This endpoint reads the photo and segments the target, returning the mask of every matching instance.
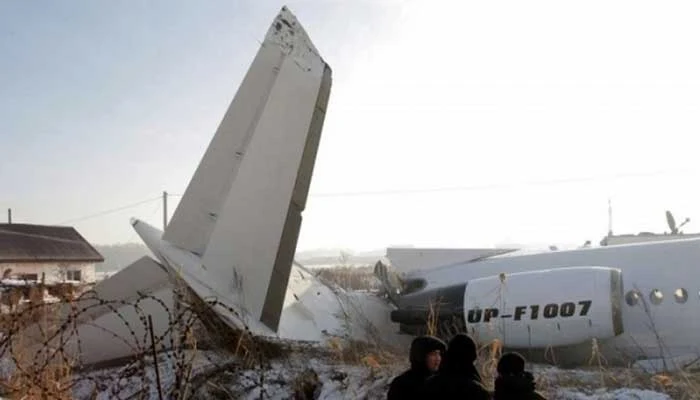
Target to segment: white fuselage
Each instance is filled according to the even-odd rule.
[[[643,359],[683,357],[700,353],[700,295],[700,239],[685,239],[681,240],[548,252],[517,256],[501,256],[477,262],[459,264],[427,271],[422,277],[427,281],[426,290],[495,275],[549,269],[594,265],[620,269],[622,273],[623,300],[622,309],[624,331],[621,335],[599,342],[601,352],[608,358]],[[532,291],[538,291],[543,301],[547,300],[548,292],[557,291],[556,280],[548,281],[545,277]],[[640,296],[635,305],[630,305],[631,296],[630,291],[639,290]],[[591,344],[587,343],[574,350],[591,353]]]

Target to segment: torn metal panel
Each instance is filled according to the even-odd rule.
[[[402,350],[408,346],[413,337],[399,334],[399,326],[390,320],[390,314],[394,308],[383,299],[371,293],[365,292],[352,292],[333,287],[320,280],[309,271],[296,265],[293,266],[285,299],[285,303],[279,326],[279,337],[287,339],[309,341],[323,341],[333,337],[339,337],[379,344],[385,349],[398,348]]]
[[[25,329],[21,334],[38,348],[43,347],[43,342],[53,337],[51,348],[60,349],[62,355],[83,365],[114,359],[132,356],[141,349],[150,347],[145,321],[150,314],[153,318],[155,335],[169,343],[176,339],[168,334],[171,324],[170,319],[175,318],[174,295],[172,281],[162,266],[148,257],[142,257],[111,277],[97,284],[93,290],[84,294],[70,303],[62,303],[49,319],[51,323],[41,321]]]
[[[152,316],[154,334],[158,351],[174,347],[177,339],[177,330],[174,331],[176,314],[173,303],[174,295],[172,287],[166,286],[151,292],[139,300],[134,300],[114,311],[109,311],[91,321],[80,324],[75,336],[80,340],[79,350],[80,364],[89,365],[103,361],[133,357],[146,351],[150,351],[152,345],[149,334],[147,320],[148,316]]]

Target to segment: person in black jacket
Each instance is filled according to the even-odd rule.
[[[431,398],[443,400],[460,399],[468,399],[485,400],[490,399],[490,395],[486,389],[481,383],[481,377],[474,364],[477,357],[477,350],[475,342],[467,334],[458,334],[453,337],[448,344],[448,348],[439,373],[426,381],[424,392],[424,398]]]
[[[545,397],[535,391],[535,383],[533,374],[525,370],[525,359],[519,353],[511,352],[503,355],[498,362],[497,369],[498,375],[495,382],[494,400],[545,400]]]
[[[442,355],[446,349],[445,343],[439,339],[428,335],[415,338],[411,344],[409,359],[411,364],[410,369],[406,371],[392,380],[387,396],[387,400],[401,400],[420,399],[422,389],[426,379],[438,371],[441,361]]]

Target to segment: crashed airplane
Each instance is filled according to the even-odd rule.
[[[143,257],[97,285],[93,291],[79,300],[80,315],[72,317],[77,326],[72,334],[76,340],[65,344],[79,364],[86,366],[127,358],[150,345],[150,326],[162,349],[175,346],[178,336],[173,327],[183,285],[203,302],[210,305],[226,327],[258,335],[289,339],[317,341],[340,335],[362,339],[368,332],[389,340],[399,332],[389,319],[390,306],[381,298],[352,293],[325,284],[293,260],[332,83],[331,68],[323,59],[294,15],[284,6],[270,26],[263,42],[223,118],[164,233],[142,221],[132,219],[131,224],[156,258]],[[27,329],[26,335],[42,343],[41,328]],[[76,307],[65,306],[62,314],[68,316]],[[153,324],[145,324],[146,317],[150,317]]]
[[[398,323],[403,333],[415,334],[423,331],[428,319],[428,310],[432,307],[439,327],[444,331],[466,331],[483,342],[500,341],[504,347],[525,351],[532,358],[573,366],[588,364],[594,354],[609,364],[626,364],[638,362],[640,367],[653,370],[682,368],[698,362],[700,342],[695,334],[700,328],[700,320],[694,316],[699,296],[700,283],[697,278],[697,261],[700,256],[700,239],[694,238],[677,240],[525,254],[513,250],[493,251],[438,267],[428,264],[429,269],[411,271],[398,280],[382,262],[376,263],[375,272],[382,282],[395,309],[391,313],[391,322]],[[414,265],[428,249],[405,249],[397,258],[409,265]]]
[[[317,341],[336,335],[364,339],[369,331],[391,343],[404,344],[424,329],[431,316],[436,316],[443,331],[466,330],[483,343],[498,339],[507,348],[554,354],[554,362],[580,364],[590,361],[592,345],[607,362],[638,360],[675,360],[696,358],[700,320],[694,316],[698,301],[697,260],[700,256],[700,240],[694,239],[548,252],[522,255],[512,249],[451,253],[449,265],[439,266],[440,256],[423,265],[416,260],[399,280],[381,261],[374,271],[386,289],[386,298],[363,292],[346,292],[323,283],[293,260],[331,87],[331,70],[292,13],[284,7],[273,22],[164,233],[140,220],[132,220],[132,225],[157,259],[143,257],[96,286],[94,303],[80,316],[76,333],[81,343],[73,349],[83,365],[128,357],[149,343],[144,315],[152,316],[155,336],[164,338],[163,348],[170,342],[173,309],[177,309],[176,285],[184,285],[201,300],[211,302],[214,313],[231,329],[247,329],[255,335]],[[119,308],[102,304],[110,301],[122,304]],[[396,266],[411,260],[403,255]],[[129,304],[139,302],[138,311]]]

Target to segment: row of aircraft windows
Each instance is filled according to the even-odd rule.
[[[631,290],[625,295],[626,303],[630,306],[634,306],[638,304],[641,298],[642,294],[637,290]],[[657,305],[661,304],[664,298],[663,293],[658,289],[653,289],[649,294],[649,300],[652,304]],[[688,299],[688,294],[687,290],[683,288],[679,288],[674,291],[674,297],[676,302],[680,304],[686,303]]]

